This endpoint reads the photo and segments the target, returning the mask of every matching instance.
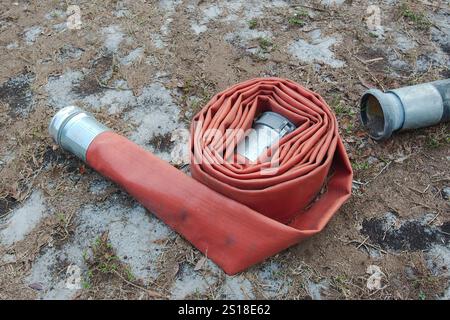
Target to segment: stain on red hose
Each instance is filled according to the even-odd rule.
[[[351,166],[339,135],[335,116],[322,98],[317,94],[292,81],[276,78],[261,78],[240,83],[218,94],[194,117],[191,127],[191,166],[192,178],[123,137],[111,132],[104,132],[94,139],[87,152],[87,163],[105,176],[120,185],[147,208],[184,237],[216,263],[228,274],[235,274],[294,244],[321,231],[332,217],[351,194],[352,176]],[[239,129],[250,129],[255,116],[264,111],[273,111],[281,114],[296,124],[298,128],[281,139],[278,152],[262,156],[256,164],[230,162],[233,156],[236,145],[240,140]],[[278,164],[269,175],[266,170],[275,159]],[[324,185],[326,191],[317,197]]]

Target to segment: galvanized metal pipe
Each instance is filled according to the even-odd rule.
[[[388,138],[395,132],[426,127],[450,120],[450,79],[438,81],[390,90],[384,93],[377,89],[370,89],[362,97],[360,105],[361,109],[361,121],[368,130],[371,137],[377,140],[383,140]]]

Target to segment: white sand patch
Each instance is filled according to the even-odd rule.
[[[155,242],[166,238],[172,233],[166,225],[155,217],[149,215],[143,207],[138,206],[132,210],[127,212],[127,216],[119,221],[113,222],[109,227],[109,234],[111,243],[120,259],[129,265],[133,274],[138,278],[148,280],[154,280],[159,276],[154,264],[164,248]],[[123,211],[123,207],[118,209]]]
[[[104,178],[100,178],[93,181],[90,186],[89,189],[90,192],[95,195],[101,195],[105,193],[107,189],[113,185],[112,182],[111,182]]]
[[[134,105],[136,103],[136,99],[131,90],[127,89],[107,89],[102,92],[90,95],[84,98],[83,102],[91,106],[94,110],[99,110],[102,108],[106,108],[109,114],[115,114],[130,106]]]
[[[125,56],[121,58],[119,58],[119,62],[123,65],[125,65],[127,66],[132,64],[142,58],[144,54],[144,49],[141,47],[139,47],[133,50]]]
[[[68,29],[67,26],[67,22],[61,22],[63,23],[54,24],[52,27],[53,30],[59,33],[67,30]]]
[[[394,38],[398,49],[399,49],[403,52],[406,52],[416,47],[417,46],[415,41],[409,38],[405,35],[404,34],[399,32],[395,32],[394,34]]]
[[[37,39],[41,34],[43,30],[42,29],[40,26],[35,26],[25,29],[24,34],[24,39],[27,45],[32,45]]]
[[[13,42],[8,44],[6,47],[7,50],[13,50],[18,48],[19,46],[17,42],[15,41]]]
[[[5,153],[0,156],[0,166],[4,166],[8,164],[13,161],[16,157],[16,154],[11,150],[7,150]]]
[[[13,244],[18,241],[23,240],[27,234],[37,226],[43,217],[47,216],[47,209],[45,205],[44,199],[40,191],[34,191],[31,195],[20,208],[13,210],[8,220],[1,226],[2,230],[0,232],[0,243],[8,246]]]
[[[171,31],[170,27],[173,20],[172,16],[173,16],[175,12],[177,7],[181,2],[181,0],[160,0],[159,5],[160,11],[163,16],[162,20],[163,22],[160,28],[159,33],[152,33],[150,36],[153,44],[156,48],[161,49],[166,48],[169,40],[168,37]]]
[[[247,1],[235,0],[229,1],[218,1],[214,3],[202,5],[198,7],[193,5],[187,7],[193,12],[198,11],[200,18],[191,22],[191,29],[197,34],[207,31],[207,27],[210,22],[215,20],[226,23],[235,27],[235,30],[225,35],[225,40],[239,47],[243,48],[247,47],[249,41],[261,37],[271,37],[271,31],[261,31],[250,29],[248,24],[250,20],[262,16],[266,12],[274,9],[288,6],[288,2],[278,0],[267,2],[252,0]]]
[[[272,33],[269,31],[261,31],[253,29],[249,29],[248,26],[238,31],[227,33],[224,38],[224,40],[238,47],[243,49],[247,49],[249,42],[253,40],[262,38],[266,39],[270,39],[272,37]]]
[[[69,299],[75,295],[78,289],[72,286],[67,287],[68,280],[69,274],[60,271],[61,266],[70,266],[80,268],[82,280],[86,280],[87,267],[84,259],[92,256],[92,246],[95,242],[104,232],[108,232],[110,242],[119,259],[129,266],[134,276],[146,283],[159,276],[154,264],[165,247],[155,241],[164,239],[171,235],[170,229],[162,222],[150,214],[141,206],[136,203],[132,206],[123,204],[117,196],[112,196],[109,201],[101,205],[88,205],[79,213],[75,220],[76,228],[72,240],[59,249],[50,248],[34,262],[30,275],[26,281],[29,285],[37,283],[42,287],[39,296],[45,299]]]
[[[220,294],[219,298],[223,299],[236,300],[245,300],[254,299],[253,287],[250,281],[244,277],[240,275],[231,277],[227,276],[220,290]]]
[[[203,276],[200,272],[194,271],[191,266],[185,266],[181,272],[179,276],[174,283],[171,290],[171,299],[184,299],[189,296],[193,296],[202,294],[206,293],[209,287],[215,283],[215,279],[209,276]]]
[[[155,151],[154,147],[149,145],[149,141],[155,136],[168,134],[176,129],[184,127],[179,121],[179,115],[180,111],[177,105],[173,101],[170,92],[162,85],[158,83],[154,83],[144,89],[141,95],[137,99],[137,104],[130,112],[127,117],[136,127],[130,135],[130,139],[136,143],[145,147],[151,151]],[[170,161],[170,154],[163,152],[157,155],[165,160]]]
[[[62,276],[65,273],[61,273],[61,278],[54,279],[53,274],[58,272],[57,268],[59,260],[58,259],[58,252],[55,248],[50,248],[41,256],[36,259],[33,265],[30,275],[24,280],[28,285],[35,288],[40,288],[38,295],[39,298],[49,300],[62,300],[71,299],[77,291],[66,288],[65,284],[65,280]]]
[[[78,71],[72,71],[70,70],[59,76],[49,78],[48,83],[44,86],[48,94],[48,104],[57,109],[59,109],[71,105],[75,104],[77,98],[73,91],[75,85],[83,78],[83,74]]]
[[[282,266],[275,262],[266,262],[258,272],[258,276],[262,285],[264,295],[268,298],[276,297],[280,298],[280,297],[288,292],[290,286],[291,280],[282,277]]]
[[[102,29],[102,33],[104,37],[104,47],[107,51],[109,53],[116,53],[118,50],[121,43],[124,39],[124,35],[119,26],[114,25]]]
[[[427,263],[427,266],[434,275],[439,276],[443,276],[450,277],[450,248],[446,246],[440,245],[434,245],[425,255],[425,259]]]
[[[56,19],[65,18],[66,16],[66,12],[58,9],[55,9],[45,14],[45,18],[48,20],[52,20]]]
[[[125,1],[117,1],[116,5],[116,9],[114,13],[114,16],[120,18],[127,17],[131,17],[132,14],[131,13],[124,2]]]
[[[323,291],[325,291],[329,289],[329,281],[325,280],[323,280],[317,283],[307,279],[306,284],[306,289],[310,297],[314,300],[321,300],[323,299],[322,295]]]
[[[344,0],[320,0],[320,3],[327,6],[331,6],[335,5],[338,6],[344,3],[346,1]]]
[[[191,25],[191,29],[195,32],[193,33],[199,34],[206,31],[208,29],[207,28],[206,24],[213,20],[217,19],[220,15],[221,14],[223,9],[216,4],[212,4],[202,10],[202,18],[197,22],[193,22]]]
[[[311,41],[309,42],[303,39],[300,39],[290,44],[288,48],[288,52],[296,58],[301,61],[307,63],[312,63],[316,62],[323,63],[329,65],[334,68],[340,68],[344,66],[346,62],[336,59],[334,53],[330,48],[334,45],[340,42],[340,38],[338,36],[334,37],[326,37],[322,38],[321,35],[320,30],[317,29],[310,33]]]

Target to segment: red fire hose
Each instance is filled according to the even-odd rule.
[[[87,151],[86,160],[91,167],[121,186],[147,208],[180,234],[221,267],[227,274],[235,274],[294,244],[321,231],[351,193],[352,169],[339,135],[335,117],[323,99],[317,94],[291,81],[277,78],[264,78],[247,81],[234,86],[218,94],[194,117],[191,127],[191,170],[193,179],[120,135],[105,131],[94,138]],[[228,161],[241,137],[237,136],[240,129],[250,129],[255,115],[265,111],[271,111],[281,114],[296,125],[298,129],[281,138],[278,153],[261,157],[258,162],[241,164]],[[271,168],[274,158],[278,164],[272,174],[262,173],[266,168]]]

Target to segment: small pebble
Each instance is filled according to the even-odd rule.
[[[442,195],[445,200],[450,200],[450,187],[446,186],[448,187],[444,187],[442,190]]]
[[[367,163],[370,165],[374,164],[380,161],[379,160],[379,159],[375,157],[371,156],[367,159]]]

